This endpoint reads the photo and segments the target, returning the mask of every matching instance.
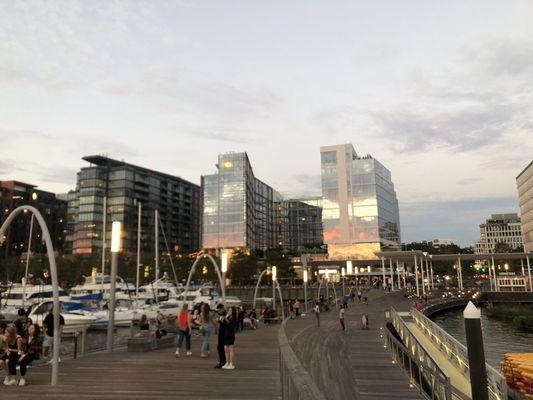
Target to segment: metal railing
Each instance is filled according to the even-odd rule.
[[[318,388],[315,383],[294,352],[290,345],[285,331],[285,327],[288,319],[285,319],[282,323],[278,332],[278,338],[280,349],[280,377],[283,400],[326,400],[325,396]]]
[[[411,385],[415,385],[419,388],[420,392],[430,399],[446,400],[457,399],[469,399],[465,394],[453,388],[451,384],[450,377],[442,370],[438,364],[422,345],[417,341],[415,336],[408,330],[403,320],[393,308],[391,310],[391,321],[404,343],[396,339],[388,329],[384,329],[386,342],[393,352],[393,360],[408,372]]]
[[[456,368],[460,372],[468,379],[470,379],[469,373],[468,356],[467,348],[418,310],[412,309],[410,314],[414,322],[439,349]],[[504,376],[494,368],[486,363],[487,377],[487,382],[490,400],[502,400],[507,399],[507,385]]]

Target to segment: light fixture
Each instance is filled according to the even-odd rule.
[[[303,280],[306,284],[308,281],[308,273],[307,269],[304,269],[303,274]]]
[[[353,273],[353,265],[351,260],[347,260],[349,261],[346,261],[346,270],[348,275],[352,275]]]
[[[344,277],[346,276],[346,271],[344,267],[342,267],[341,270],[341,276]]]
[[[116,253],[120,252],[121,248],[121,222],[115,220],[112,224],[111,252]]]
[[[272,274],[272,281],[276,281],[277,279],[277,268],[276,266],[272,266],[272,270],[271,268]]]
[[[222,253],[221,258],[221,269],[222,273],[226,273],[228,270],[228,254],[226,253]]]

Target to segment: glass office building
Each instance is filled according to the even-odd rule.
[[[281,196],[269,186],[255,177],[248,157],[246,153],[230,153],[218,155],[217,174],[202,176],[203,215],[202,236],[202,247],[206,249],[227,249],[251,251],[264,251],[270,248],[276,247],[276,210],[275,203],[281,200]]]
[[[334,259],[360,258],[358,259],[375,258],[374,252],[384,250],[395,250],[400,248],[400,228],[398,203],[390,171],[370,155],[359,157],[350,143],[343,145],[321,147],[321,167],[323,207],[322,216],[324,241],[328,246],[329,257]]]
[[[75,254],[87,254],[100,253],[102,246],[103,214],[104,197],[107,198],[106,248],[109,248],[111,235],[111,221],[122,221],[122,243],[124,252],[136,252],[137,244],[138,201],[142,204],[141,225],[141,248],[143,252],[153,253],[155,246],[155,210],[158,210],[170,250],[184,254],[199,250],[200,232],[200,187],[181,178],[101,156],[90,156],[82,158],[91,164],[78,172],[76,189],[68,194],[67,228],[68,232],[67,241],[70,251]],[[164,238],[160,231],[160,250],[166,249]]]
[[[309,198],[303,198],[283,200],[277,204],[278,232],[278,246],[288,250],[295,251],[301,250],[308,246],[319,246],[323,244],[322,213],[322,197],[311,197]]]

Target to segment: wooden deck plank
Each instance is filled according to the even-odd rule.
[[[60,364],[60,384],[56,387],[49,386],[50,368],[46,366],[31,368],[28,373],[28,385],[24,387],[1,387],[0,391],[2,400],[34,398],[63,400],[82,399],[168,399],[172,397],[188,398],[199,400],[241,400],[245,399],[266,400],[281,399],[279,368],[279,351],[277,341],[277,326],[271,326],[237,334],[236,343],[235,370],[229,371],[213,368],[217,361],[215,337],[213,337],[211,358],[199,358],[199,349],[201,338],[193,338],[193,356],[187,357],[175,358],[173,348],[144,353],[128,353],[121,351],[111,354],[102,353],[94,354],[75,360],[67,360]]]

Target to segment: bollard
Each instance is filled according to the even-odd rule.
[[[469,301],[463,313],[465,324],[465,328],[467,344],[471,388],[473,400],[488,400],[488,391],[486,367],[481,326],[481,314],[479,309],[475,307],[473,303]]]

